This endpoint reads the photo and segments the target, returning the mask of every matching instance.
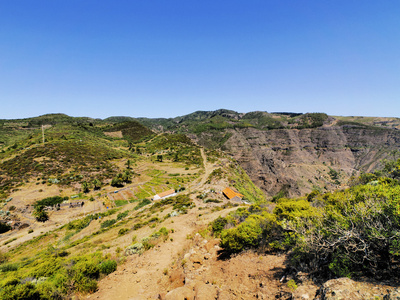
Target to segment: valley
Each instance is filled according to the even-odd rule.
[[[255,112],[244,114],[226,110],[213,112],[199,112],[172,119],[136,119],[128,117],[112,117],[105,119],[77,118],[56,114],[21,120],[0,120],[0,212],[2,232],[0,236],[0,295],[5,299],[333,299],[328,295],[342,292],[335,285],[341,277],[367,278],[363,296],[355,291],[353,299],[391,299],[399,292],[391,278],[396,278],[399,266],[397,240],[400,227],[396,222],[398,198],[400,119],[389,118],[335,117],[322,114],[304,114]],[[228,186],[241,197],[229,200],[223,192]],[[362,245],[370,252],[364,257],[357,246],[350,249],[347,245]],[[377,231],[365,233],[364,223]],[[356,287],[360,281],[345,282]],[[349,238],[349,244],[335,243]],[[387,246],[384,250],[378,247],[379,242]],[[325,245],[337,245],[325,250]]]

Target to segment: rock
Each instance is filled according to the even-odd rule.
[[[183,272],[182,269],[177,269],[173,271],[172,270],[170,277],[169,276],[169,280],[171,283],[171,288],[174,289],[180,287],[182,287],[185,283],[185,277]]]
[[[26,223],[25,223],[21,225],[20,225],[18,229],[19,230],[29,227],[30,225]]]
[[[165,297],[165,300],[194,300],[195,298],[195,293],[192,289],[187,286],[184,286],[177,288],[167,293]]]
[[[383,299],[386,300],[400,300],[400,291],[397,289],[393,291],[386,295],[385,295]]]
[[[337,300],[344,299],[348,300],[365,299],[386,299],[384,300],[400,299],[400,293],[399,289],[388,286],[375,284],[366,282],[360,282],[354,281],[348,278],[339,278],[330,280],[324,283],[320,290],[321,300]]]
[[[207,300],[218,299],[218,290],[216,286],[208,284],[203,283],[199,283],[195,285],[196,298],[194,299],[199,300]]]
[[[281,291],[276,294],[275,299],[286,300],[292,300],[293,298],[293,297],[292,293],[285,291]]]
[[[209,253],[207,253],[204,255],[204,259],[207,260],[211,258],[211,254]]]
[[[161,300],[165,300],[166,294],[164,293],[159,293],[156,297],[155,299]]]
[[[300,282],[301,283],[307,281],[309,277],[309,274],[304,272],[298,272],[296,275],[296,281]]]
[[[191,260],[193,264],[197,264],[202,265],[203,263],[203,258],[198,254],[193,254],[192,256],[191,254],[190,260]]]
[[[233,300],[236,298],[234,297],[229,294],[230,293],[226,291],[222,291],[219,293],[218,300]]]
[[[217,245],[219,245],[219,240],[211,240],[205,244],[204,247],[207,252],[209,252]]]

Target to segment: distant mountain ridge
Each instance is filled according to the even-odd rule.
[[[221,109],[216,111],[198,111],[188,115],[169,119],[138,119],[145,125],[157,131],[179,132],[187,134],[199,144],[205,147],[224,150],[237,160],[247,172],[252,180],[271,197],[279,193],[290,196],[303,195],[314,190],[331,190],[347,185],[352,175],[375,170],[381,165],[381,161],[387,158],[392,159],[400,156],[400,119],[396,118],[366,117],[339,117],[329,116],[323,113],[271,113],[260,111],[245,113],[238,113],[234,111]]]
[[[104,119],[95,119],[87,117],[71,117],[64,114],[49,114],[32,118],[9,120],[0,120],[0,146],[4,149],[21,139],[27,138],[42,125],[60,125],[67,131],[74,126],[83,132],[103,135],[108,132],[134,143],[158,133],[166,132],[184,134],[206,148],[223,150],[239,162],[254,182],[270,197],[280,193],[287,195],[302,195],[313,190],[330,190],[346,185],[351,176],[363,172],[371,172],[380,166],[380,160],[387,158],[397,158],[400,150],[400,118],[364,117],[336,117],[321,113],[301,113],[285,112],[271,113],[260,111],[241,113],[232,110],[221,109],[214,111],[197,111],[190,114],[173,118],[134,118],[127,116],[115,116]]]

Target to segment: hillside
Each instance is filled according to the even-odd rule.
[[[220,192],[233,184],[250,201],[263,202],[263,193],[258,190],[235,162],[219,152],[203,150],[184,135],[162,134],[133,144],[127,140],[102,134],[110,131],[95,127],[89,130],[74,125],[54,124],[45,130],[46,141],[42,146],[39,134],[26,140],[19,138],[17,147],[8,146],[4,148],[2,163],[5,179],[13,178],[14,181],[3,181],[4,187],[3,191],[8,198],[2,200],[0,250],[0,296],[5,299],[28,295],[26,299],[62,299],[74,296],[84,297],[98,289],[98,281],[116,270],[117,265],[126,265],[135,255],[135,251],[150,253],[161,246],[167,246],[173,253],[165,252],[163,260],[157,256],[164,268],[153,271],[162,274],[183,249],[190,236],[220,215],[235,209],[239,205],[228,201]],[[156,202],[150,201],[155,195],[171,189],[178,195]],[[130,178],[116,187],[111,185],[118,174],[129,174]],[[102,183],[97,189],[93,183],[97,179]],[[35,163],[40,162],[43,168],[36,167]],[[155,258],[151,256],[147,260],[155,262]],[[23,177],[12,176],[18,172]],[[85,182],[90,185],[85,192]],[[102,171],[109,168],[109,173]]]
[[[331,190],[345,186],[351,176],[375,170],[380,166],[383,159],[393,159],[397,157],[400,149],[400,119],[394,118],[350,117],[335,117],[320,113],[299,114],[293,113],[271,113],[261,112],[239,113],[227,110],[219,110],[210,112],[197,112],[184,116],[171,119],[139,119],[145,124],[156,130],[179,132],[187,134],[199,144],[210,149],[221,149],[235,158],[250,177],[268,196],[274,196],[279,193],[289,195],[303,195],[314,190],[324,191]]]
[[[242,114],[226,110],[200,112],[172,119],[137,120],[126,117],[114,117],[103,120],[87,118],[75,118],[59,114],[19,120],[1,120],[0,173],[0,299],[312,299],[334,299],[336,294],[348,299],[393,299],[400,292],[395,284],[399,277],[399,199],[400,160],[396,161],[400,142],[397,119],[347,117],[334,117],[323,114],[268,113],[258,112]],[[222,192],[228,187],[242,197],[229,199]],[[302,195],[296,198],[287,198],[291,195]]]

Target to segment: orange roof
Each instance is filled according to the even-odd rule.
[[[164,192],[158,194],[159,197],[162,198],[170,195],[175,193],[175,190],[173,189],[169,190],[168,190]]]
[[[225,196],[229,198],[227,199],[231,199],[237,196],[238,197],[242,198],[245,197],[241,194],[235,191],[228,187],[229,188],[226,188],[222,191]]]

